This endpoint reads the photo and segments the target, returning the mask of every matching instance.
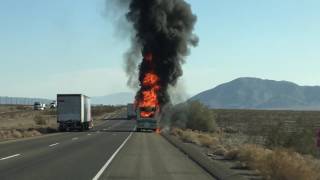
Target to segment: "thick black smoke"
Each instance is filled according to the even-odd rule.
[[[196,46],[199,39],[192,33],[197,18],[192,12],[189,4],[182,0],[132,0],[129,6],[129,11],[127,15],[128,21],[132,23],[136,33],[135,36],[136,44],[143,48],[141,53],[143,54],[152,52],[155,66],[153,67],[156,74],[161,78],[159,83],[161,88],[158,94],[158,100],[161,106],[169,102],[170,100],[167,90],[169,85],[175,85],[179,77],[183,75],[181,65],[184,61],[185,56],[187,56],[189,52],[189,45]],[[145,60],[141,62],[139,74],[139,81],[142,82],[145,74],[150,70]],[[141,95],[138,92],[137,96]]]
[[[184,62],[184,58],[189,54],[189,46],[196,46],[198,42],[197,36],[193,34],[193,31],[197,18],[192,12],[190,5],[183,0],[129,0],[129,11],[126,15],[127,19],[133,26],[132,48],[127,55],[127,65],[126,69],[131,79],[134,71],[132,68],[136,68],[134,58],[138,52],[143,56],[147,53],[153,53],[153,69],[160,78],[159,84],[161,88],[158,92],[158,100],[161,107],[171,101],[167,91],[169,86],[175,86],[179,77],[183,74],[181,66]],[[147,61],[143,60],[139,67],[139,81],[141,86],[144,76],[150,69],[150,65],[147,64]],[[141,95],[141,88],[137,95],[138,100]]]

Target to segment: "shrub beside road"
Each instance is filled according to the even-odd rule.
[[[230,139],[228,134],[220,131],[213,133],[200,132],[200,131],[185,130],[173,128],[171,131],[171,135],[177,137],[185,143],[192,143],[204,148],[206,148],[206,150],[210,156],[221,156],[223,160],[238,161],[240,162],[237,168],[242,169],[248,169],[255,170],[265,178],[272,180],[318,180],[320,177],[320,160],[310,155],[303,155],[292,150],[279,147],[273,149],[269,149],[260,145],[254,144],[242,144],[235,139]],[[232,143],[227,141],[237,141]]]
[[[239,162],[236,168],[255,170],[266,179],[279,180],[320,180],[320,160],[316,158],[317,153],[315,135],[315,128],[319,121],[317,116],[318,112],[306,112],[284,111],[266,111],[244,110],[212,110],[208,114],[208,108],[197,102],[192,102],[189,104],[181,104],[173,108],[166,118],[172,120],[168,123],[168,119],[165,124],[170,127],[170,134],[178,138],[185,143],[192,143],[204,149],[203,152],[208,152],[208,158],[212,157],[216,157],[235,162]]]

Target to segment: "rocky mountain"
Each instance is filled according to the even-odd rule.
[[[134,95],[133,93],[125,92],[121,92],[123,93],[108,94],[110,95],[103,96],[99,96],[93,97],[91,98],[91,102],[93,105],[97,105],[101,104],[106,105],[126,105],[128,103],[132,103],[134,100]]]
[[[320,86],[300,86],[294,83],[286,81],[281,81],[267,80],[256,78],[239,78],[230,82],[222,84],[212,89],[200,93],[189,100],[197,100],[212,108],[241,109],[283,109],[306,110],[320,110]]]

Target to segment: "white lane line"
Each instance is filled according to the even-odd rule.
[[[119,152],[130,138],[131,137],[133,133],[131,132],[130,134],[125,140],[113,154],[104,165],[99,171],[96,175],[92,180],[98,180],[107,167],[109,166],[112,161]]]
[[[89,136],[92,134],[89,134],[91,133],[87,134]]]
[[[49,147],[52,147],[58,145],[60,143],[56,143],[49,145]]]
[[[8,156],[0,159],[0,161],[8,159],[15,157],[20,156],[20,154],[16,154],[14,155]]]
[[[74,138],[71,139],[73,140],[78,140],[79,138],[78,137],[74,137]]]

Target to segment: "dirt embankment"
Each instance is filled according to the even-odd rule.
[[[56,110],[49,109],[42,111],[37,111],[33,110],[31,106],[0,106],[0,140],[4,140],[21,138],[37,136],[45,134],[57,132],[57,128],[58,126],[56,118]],[[92,108],[92,114],[95,124],[99,124],[104,118],[106,116],[111,113],[111,114],[120,109],[119,107],[109,106],[98,106]]]

